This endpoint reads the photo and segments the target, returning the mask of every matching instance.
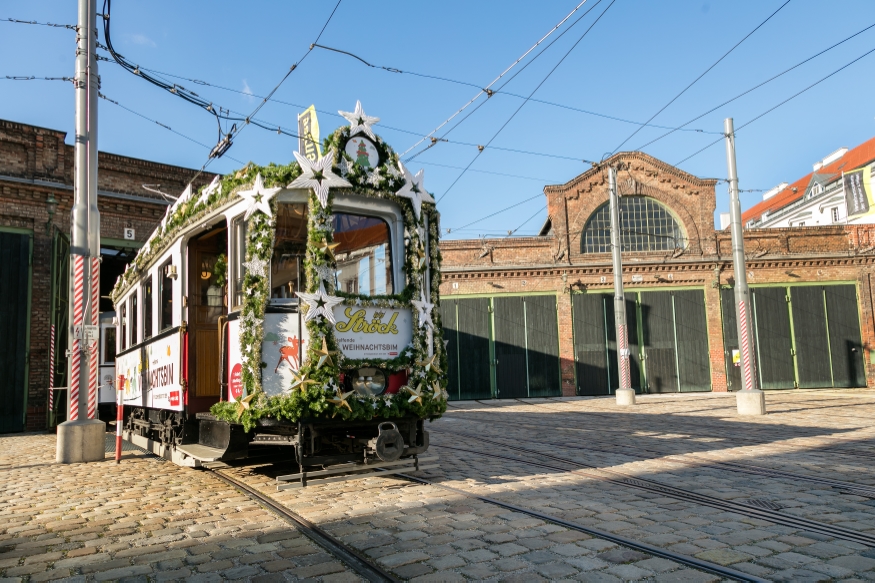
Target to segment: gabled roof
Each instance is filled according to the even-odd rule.
[[[742,213],[742,223],[745,224],[750,221],[760,219],[764,213],[777,211],[803,198],[807,189],[813,180],[824,184],[826,177],[838,178],[842,172],[855,169],[875,160],[875,137],[850,150],[841,157],[816,171],[809,173],[768,199],[762,201]]]

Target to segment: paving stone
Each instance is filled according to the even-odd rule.
[[[619,548],[596,555],[596,558],[609,563],[621,564],[644,560],[648,558],[646,554],[629,549]]]

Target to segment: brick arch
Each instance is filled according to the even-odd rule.
[[[658,188],[649,182],[641,183],[630,176],[626,179],[617,181],[617,189],[620,196],[644,196],[654,199],[667,209],[675,218],[686,235],[688,243],[687,251],[701,252],[702,245],[699,225],[690,209],[689,201],[683,200],[678,196]]]
[[[651,200],[655,205],[664,210],[681,234],[681,237],[685,242],[684,250],[690,248],[690,237],[688,232],[685,228],[683,222],[674,210],[661,202],[655,197],[641,194],[637,192],[623,192],[618,183],[618,191],[620,191],[621,197],[633,197]],[[586,247],[586,232],[591,227],[593,220],[599,213],[603,213],[609,205],[609,201],[606,201],[595,208],[587,218],[580,230],[579,239],[579,251],[581,254],[605,252],[603,251],[587,252]],[[628,249],[629,252],[663,252],[668,250]]]

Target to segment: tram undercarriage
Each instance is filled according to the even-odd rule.
[[[220,420],[208,413],[198,413],[193,416],[181,412],[144,408],[127,408],[123,427],[124,435],[133,443],[178,463],[182,460],[184,465],[198,467],[207,462],[228,461],[258,456],[259,450],[271,451],[273,460],[282,461],[296,461],[302,470],[352,463],[376,464],[395,461],[424,453],[429,448],[429,434],[424,428],[424,420],[413,416],[384,420],[374,419],[367,421],[311,420],[294,423],[261,418],[256,428],[247,433],[242,425]]]

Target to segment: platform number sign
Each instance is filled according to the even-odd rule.
[[[135,229],[130,227],[125,227],[124,230],[124,239],[127,240],[134,240],[135,238]]]

